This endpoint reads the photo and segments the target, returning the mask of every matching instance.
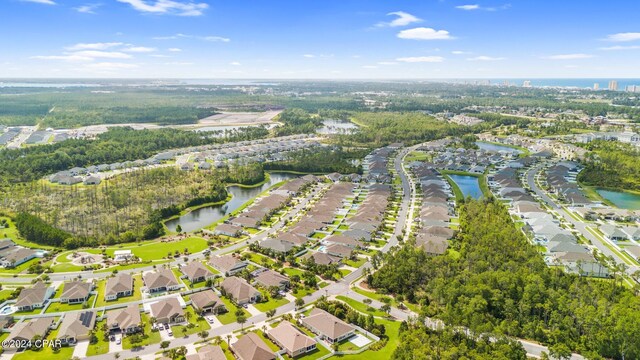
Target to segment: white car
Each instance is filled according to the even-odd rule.
[[[122,337],[118,337],[116,341],[116,344],[119,345],[120,345],[122,341]]]

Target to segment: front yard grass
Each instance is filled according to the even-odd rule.
[[[228,298],[224,297],[220,297],[222,302],[224,303],[226,308],[227,308],[228,312],[221,314],[216,315],[217,319],[224,325],[232,323],[236,321],[236,317],[235,313],[238,308],[236,305],[231,302]],[[245,309],[241,308],[246,318],[250,317],[250,315]]]
[[[141,312],[141,321],[144,325],[144,335],[142,335],[142,341],[134,345],[137,346],[143,346],[161,342],[161,336],[159,331],[151,331],[151,323],[147,314]],[[132,335],[124,337],[122,344],[123,349],[130,349],[134,347],[134,346],[131,342]]]
[[[267,302],[263,302],[254,304],[255,308],[262,312],[264,312],[277,308],[290,302],[289,300],[284,297],[283,297],[279,299],[274,299],[273,297],[269,297],[269,299]]]
[[[84,309],[83,304],[72,304],[56,302],[52,302],[44,313],[66,312],[67,311],[80,310]],[[90,308],[92,304],[96,295],[91,295],[86,303]]]
[[[184,311],[187,313],[191,313],[188,323],[196,325],[190,328],[185,325],[175,325],[171,327],[174,334],[174,336],[187,336],[193,334],[198,333],[205,330],[209,330],[211,327],[208,322],[203,317],[201,320],[191,307],[187,307]],[[183,328],[186,329],[183,333]]]
[[[105,354],[109,352],[109,342],[104,340],[104,336],[103,325],[106,324],[106,319],[96,323],[95,327],[96,331],[97,342],[94,344],[90,344],[87,350],[86,356],[91,356],[96,355]]]

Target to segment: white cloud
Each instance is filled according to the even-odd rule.
[[[375,25],[378,27],[393,27],[406,26],[413,23],[418,23],[423,20],[411,14],[401,11],[392,12],[387,14],[387,16],[397,16],[397,18],[389,22],[381,22]]]
[[[107,42],[103,43],[79,43],[72,46],[66,47],[66,49],[71,51],[84,50],[104,50],[106,49],[123,45],[123,43],[119,42]]]
[[[459,9],[467,11],[476,10],[480,9],[480,6],[477,4],[468,4],[470,5],[466,5],[456,6],[457,9]]]
[[[122,50],[126,52],[141,53],[146,53],[158,51],[157,50],[156,48],[140,46],[131,46]]]
[[[439,56],[422,56],[418,57],[405,57],[397,58],[396,60],[401,62],[414,63],[439,63],[444,61],[444,58]]]
[[[203,15],[203,13],[209,6],[205,3],[199,3],[187,1],[188,2],[169,0],[116,0],[119,2],[129,4],[135,9],[143,13],[164,14],[172,14],[182,16],[198,16]]]
[[[423,40],[445,40],[453,38],[448,31],[444,30],[436,30],[431,28],[421,27],[416,28],[403,30],[398,33],[397,37],[402,39]]]
[[[100,4],[87,4],[79,6],[73,9],[81,13],[94,14],[96,14],[95,9],[96,9],[102,5]]]
[[[503,57],[498,57],[482,56],[479,56],[475,57],[466,59],[469,61],[496,61],[505,60],[505,58]]]
[[[241,66],[241,63],[237,61],[234,61],[230,63],[230,65],[235,66]]]
[[[169,48],[168,51],[171,52],[182,52],[182,49],[178,48]]]
[[[603,47],[599,48],[599,50],[609,51],[624,50],[633,50],[640,49],[640,45],[633,45],[625,46],[615,45],[617,46]]]
[[[456,55],[460,55],[471,54],[471,52],[456,50],[455,50],[451,52],[452,54]]]
[[[126,63],[110,62],[102,62],[98,63],[85,64],[85,68],[95,70],[103,70],[109,71],[123,69],[130,69],[139,67],[135,64]]]
[[[201,37],[202,40],[214,42],[230,42],[230,39],[228,38],[217,36],[204,36],[206,37]]]
[[[305,54],[301,56],[304,56],[302,57],[309,58],[315,58],[315,55],[311,54]]]
[[[366,65],[362,66],[362,68],[367,69],[377,69],[378,67],[379,66],[371,65]]]
[[[69,61],[73,62],[82,61],[91,61],[94,59],[90,57],[89,57],[72,54],[70,55],[41,55],[29,57],[32,59],[47,60],[54,60]]]
[[[545,57],[544,58],[544,59],[557,60],[570,60],[593,58],[593,55],[579,53],[575,54],[565,54],[553,55]]]
[[[511,4],[505,4],[501,6],[495,7],[484,7],[477,4],[468,4],[466,5],[456,6],[456,8],[462,10],[467,11],[471,11],[480,10],[494,12],[492,11],[505,10],[511,8]]]
[[[21,0],[19,1],[26,2],[35,3],[49,5],[56,5],[55,1],[51,0]]]
[[[612,34],[607,36],[606,40],[616,42],[626,42],[640,40],[640,32],[625,32],[627,33],[622,33]]]
[[[161,36],[153,37],[154,40],[173,40],[181,38],[191,38],[205,41],[216,42],[228,42],[232,41],[228,38],[223,37],[219,36],[200,36],[190,35],[179,33],[178,34],[167,36]]]
[[[73,55],[81,56],[89,58],[100,58],[121,59],[128,59],[132,57],[132,55],[121,52],[114,51],[114,52],[101,51],[93,50],[88,50],[84,51],[79,51],[72,54]]]

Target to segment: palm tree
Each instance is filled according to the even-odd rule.
[[[226,336],[228,345],[230,346],[230,340],[232,336],[231,334],[227,334]]]

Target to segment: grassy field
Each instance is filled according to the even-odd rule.
[[[136,263],[124,265],[119,265],[107,268],[94,271],[94,272],[99,273],[108,272],[112,272],[115,270],[121,271],[122,270],[128,270],[146,267],[150,267],[154,265],[159,266],[166,263],[170,262],[171,260],[166,259],[162,260],[148,262]]]
[[[385,317],[388,315],[380,310],[374,309],[371,311],[369,310],[367,305],[341,295],[336,297],[339,300],[347,304],[357,311],[366,314],[370,314],[377,317]]]
[[[106,301],[104,298],[106,285],[106,280],[100,280],[97,284],[97,295],[96,308],[104,306],[109,305],[124,303],[140,300],[141,298],[141,292],[140,290],[143,286],[143,281],[141,275],[133,275],[134,287],[132,296],[122,297],[115,300],[110,301]]]
[[[347,356],[349,360],[376,360],[391,359],[393,353],[399,345],[399,334],[400,322],[396,322],[382,319],[375,319],[375,323],[384,324],[388,338],[387,344],[381,349],[377,351],[367,350],[359,354]]]
[[[235,312],[239,308],[228,299],[224,297],[221,297],[222,302],[224,303],[228,311],[223,314],[216,315],[217,319],[223,324],[228,324],[232,323],[236,321],[236,317]],[[242,309],[247,319],[250,315],[246,310]]]
[[[106,253],[112,257],[116,250],[131,250],[134,255],[144,261],[161,259],[167,256],[171,251],[172,255],[176,250],[181,254],[186,248],[191,253],[199,252],[207,248],[207,243],[205,239],[197,237],[189,237],[183,240],[168,242],[162,242],[156,241],[148,242],[143,245],[123,247],[115,247],[107,248]]]
[[[91,356],[96,355],[105,354],[109,352],[109,342],[104,340],[104,332],[101,327],[106,323],[106,319],[101,321],[96,323],[95,330],[96,328],[96,336],[98,340],[95,344],[90,344],[87,350],[86,356]]]
[[[42,360],[56,360],[71,359],[73,352],[74,347],[63,347],[56,351],[51,347],[45,346],[37,351],[29,350],[19,353],[15,354],[12,359],[23,360],[31,360],[35,359]],[[52,330],[47,338],[47,339],[52,341],[57,338],[58,330]]]
[[[151,331],[151,323],[147,314],[141,313],[141,321],[144,325],[144,334],[143,340],[136,346],[142,346],[150,344],[159,343],[161,340],[161,334],[157,331],[155,332]],[[122,343],[123,349],[131,349],[133,346],[130,341],[131,337],[128,336],[123,339]]]
[[[194,312],[193,308],[190,306],[184,309],[185,313],[189,313],[191,314],[190,318],[188,322],[195,325],[195,327],[189,328],[184,325],[175,325],[171,327],[175,337],[183,336],[187,336],[193,334],[198,333],[205,330],[209,330],[211,327],[208,322],[204,319],[198,319],[198,315]],[[185,332],[182,331],[186,328]]]
[[[270,297],[268,301],[254,304],[255,308],[262,312],[265,312],[276,308],[286,304],[290,302],[290,301],[283,297],[279,299],[275,299],[271,297]]]
[[[79,310],[83,309],[83,304],[71,304],[56,302],[54,302],[50,304],[45,313],[63,312],[75,310]],[[88,303],[90,307],[93,303],[94,299],[96,295],[91,295],[87,302]]]

